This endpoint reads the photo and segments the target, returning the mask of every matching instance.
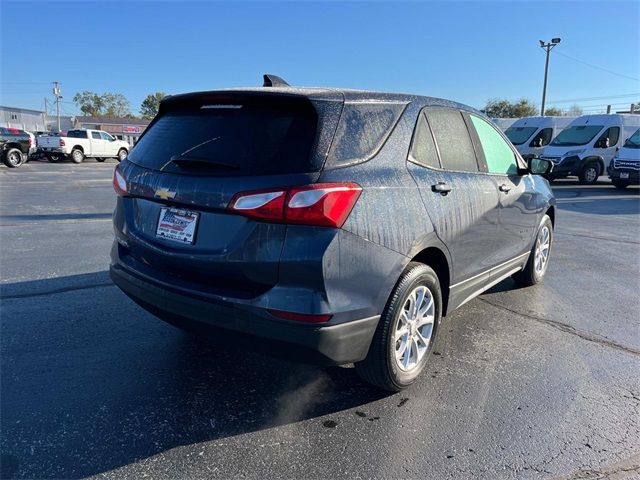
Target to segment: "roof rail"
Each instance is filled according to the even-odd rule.
[[[270,74],[263,74],[263,87],[285,87],[290,86],[285,80],[278,76]]]

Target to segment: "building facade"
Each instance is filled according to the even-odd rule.
[[[14,128],[32,132],[37,131],[42,131],[46,130],[47,120],[44,111],[33,110],[20,108],[0,106],[0,126],[10,128]]]

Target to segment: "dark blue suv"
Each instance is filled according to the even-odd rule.
[[[455,102],[420,96],[318,88],[293,88],[277,77],[265,76],[265,87],[204,92],[173,96],[162,101],[159,112],[130,154],[114,171],[114,187],[118,195],[114,216],[115,240],[112,251],[111,277],[119,287],[145,309],[180,328],[233,334],[273,345],[281,353],[332,365],[353,363],[362,378],[384,389],[399,390],[411,384],[425,367],[443,316],[510,275],[526,286],[540,282],[546,273],[552,243],[555,202],[548,184],[539,174],[549,174],[550,163],[535,158],[525,163],[503,134],[480,112]]]

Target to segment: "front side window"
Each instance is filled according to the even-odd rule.
[[[623,144],[624,148],[631,148],[636,149],[640,148],[640,129],[639,129],[634,132],[634,134]]]
[[[552,146],[576,146],[585,145],[591,142],[591,141],[602,129],[604,125],[581,125],[579,126],[575,125],[567,128],[560,132],[551,143]]]
[[[106,132],[102,132],[100,133],[101,135],[103,140],[112,141],[113,141],[113,137],[107,133]]]
[[[611,127],[604,132],[601,136],[596,143],[596,148],[607,148],[612,147],[616,145],[619,139],[620,127]]]
[[[433,133],[438,148],[443,169],[456,171],[477,172],[479,171],[474,149],[466,124],[460,111],[443,108],[433,108],[426,111],[427,119]]]
[[[476,130],[484,153],[485,159],[489,173],[506,174],[517,174],[517,163],[515,155],[511,148],[501,135],[489,123],[474,115],[470,115],[471,120]]]
[[[528,141],[531,136],[537,129],[537,127],[509,127],[505,132],[505,134],[514,145],[521,145]]]
[[[553,129],[551,128],[544,128],[537,133],[529,145],[529,147],[534,147],[539,148],[547,145],[551,142]]]
[[[428,124],[425,115],[421,113],[416,126],[409,157],[410,161],[426,167],[436,168],[440,168],[440,165],[434,141]]]

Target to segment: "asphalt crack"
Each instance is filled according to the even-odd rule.
[[[635,347],[618,343],[596,334],[577,329],[571,325],[555,320],[549,319],[518,311],[497,303],[492,302],[484,298],[480,298],[480,300],[492,306],[509,312],[538,322],[552,327],[563,332],[576,336],[585,340],[635,355],[640,355],[640,349]]]
[[[19,299],[28,298],[51,295],[63,293],[88,289],[99,288],[105,287],[116,286],[111,282],[105,282],[103,283],[98,283],[86,285],[65,287],[57,289],[39,292],[21,294],[7,295],[0,295],[0,300]]]

